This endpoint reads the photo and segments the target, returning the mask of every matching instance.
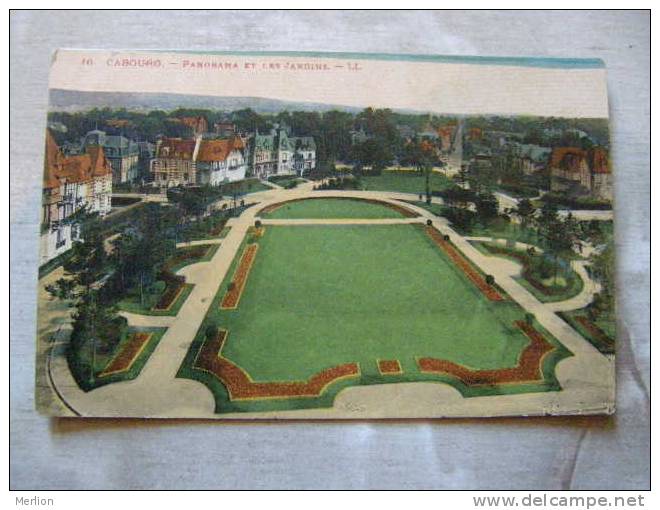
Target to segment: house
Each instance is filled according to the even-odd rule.
[[[112,165],[113,171],[113,184],[128,183],[136,181],[139,176],[139,162],[140,150],[137,143],[121,135],[107,135],[104,131],[98,130],[94,130],[89,132],[83,137],[81,151],[83,153],[89,146],[99,146],[103,147],[105,155]]]
[[[551,181],[551,191],[565,193],[572,196],[588,196],[596,199],[612,201],[612,175],[609,165],[607,149],[598,146],[588,150],[575,147],[557,147],[552,150],[549,164]]]
[[[133,123],[129,120],[125,119],[108,119],[105,124],[115,129],[126,129],[132,127],[133,127]]]
[[[471,141],[478,141],[482,139],[483,133],[482,129],[477,127],[473,127],[468,130],[467,138]]]
[[[195,165],[197,176],[197,184],[216,186],[225,182],[230,182],[245,179],[247,168],[245,156],[245,144],[239,136],[225,139],[206,140],[202,139],[199,143],[199,148],[196,152]]]
[[[602,147],[595,147],[589,151],[589,162],[592,173],[592,196],[601,200],[612,201],[613,195],[613,177],[609,163],[608,152]]]
[[[214,133],[218,136],[222,138],[229,138],[237,134],[237,130],[235,124],[231,122],[224,121],[220,122],[214,123]]]
[[[193,116],[183,117],[180,119],[181,123],[190,128],[195,136],[197,136],[208,131],[208,122],[205,117],[200,115],[201,116]]]
[[[151,180],[150,169],[151,160],[155,157],[155,144],[147,141],[137,142],[139,150],[138,166],[139,172],[139,179],[143,181]]]
[[[293,157],[295,149],[292,145],[286,130],[283,126],[275,126],[268,135],[262,135],[256,132],[251,140],[249,154],[249,159],[253,175],[261,178],[265,178],[271,175],[290,175],[295,173],[293,166]]]
[[[512,141],[511,146],[515,155],[520,159],[522,171],[526,175],[531,175],[546,168],[548,164],[552,150],[550,147],[545,147],[535,144],[525,144]]]
[[[308,173],[316,168],[316,145],[313,137],[309,136],[302,137],[291,137],[290,142],[294,148],[293,163],[293,167],[296,173],[301,176],[305,173]]]
[[[171,138],[162,138],[157,141],[154,157],[150,163],[150,172],[154,186],[165,188],[183,185],[190,185],[196,183],[196,169],[195,160],[199,146],[201,141],[201,137],[193,139]]]
[[[110,161],[106,157],[102,146],[89,146],[84,154],[72,155],[65,155],[57,145],[51,133],[47,129],[44,166],[40,250],[40,263],[43,264],[71,248],[73,241],[79,238],[79,228],[71,215],[85,208],[90,212],[96,212],[103,216],[111,211],[111,202],[113,171]]]
[[[440,144],[440,149],[445,152],[449,152],[452,150],[454,138],[454,134],[456,130],[456,125],[448,125],[440,127],[436,130]]]

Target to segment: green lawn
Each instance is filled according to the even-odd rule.
[[[449,377],[420,373],[416,363],[418,356],[447,359],[477,369],[514,367],[522,350],[529,341],[512,323],[524,317],[524,311],[512,302],[489,302],[466,277],[431,241],[418,225],[381,225],[372,226],[267,226],[238,309],[221,311],[219,305],[237,264],[236,259],[213,302],[178,376],[197,379],[209,386],[215,394],[219,412],[265,410],[328,406],[338,391],[347,385],[429,380],[447,382],[458,387],[466,396],[557,389],[552,368],[545,370],[547,380],[538,385],[467,388]],[[324,369],[345,363],[359,362],[361,373],[360,379],[332,384],[323,399],[299,399],[232,402],[215,376],[190,368],[204,338],[203,333],[211,323],[230,332],[222,354],[248,372],[253,380],[259,382],[304,380]],[[378,359],[398,359],[404,372],[401,376],[380,376],[376,364]],[[559,345],[551,361],[552,366],[569,353]],[[548,333],[544,332],[547,339],[557,345]]]
[[[425,177],[417,172],[406,172],[384,171],[381,175],[371,176],[363,176],[360,178],[364,188],[373,191],[394,191],[419,194],[425,193]],[[440,191],[450,186],[451,182],[445,175],[433,172],[430,177],[430,187],[432,191]]]
[[[273,189],[269,186],[263,183],[259,180],[254,178],[250,178],[238,182],[238,184],[234,185],[237,190],[239,194],[248,194],[263,191],[267,191]],[[231,191],[233,188],[227,186],[227,194],[231,196]]]
[[[391,218],[404,218],[402,214],[395,210],[383,205],[362,200],[354,200],[342,198],[314,198],[286,203],[272,212],[264,214],[263,218],[278,219],[368,219]]]

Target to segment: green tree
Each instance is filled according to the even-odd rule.
[[[54,297],[67,300],[74,309],[72,315],[73,329],[67,349],[67,357],[78,373],[85,351],[90,352],[91,362],[87,364],[89,378],[92,383],[94,379],[94,361],[97,348],[108,350],[115,346],[120,339],[121,329],[117,324],[122,321],[117,316],[113,306],[105,299],[105,295],[102,291],[110,271],[107,262],[101,221],[96,214],[76,214],[77,220],[73,227],[80,229],[80,240],[75,242],[72,247],[72,255],[63,265],[65,276],[47,287],[47,291]]]
[[[475,202],[477,215],[481,223],[485,225],[489,223],[498,216],[498,200],[492,192],[483,192],[478,194]]]
[[[511,213],[519,219],[520,223],[520,228],[524,233],[532,222],[537,210],[529,199],[525,198],[519,201],[516,208],[512,209]]]
[[[544,242],[545,251],[552,257],[554,281],[556,282],[558,272],[559,262],[562,256],[569,254],[573,249],[577,240],[577,229],[574,225],[574,220],[570,214],[563,222],[559,217],[557,213],[557,209],[554,204],[546,203],[541,210],[541,213],[538,219],[539,229],[539,233]]]
[[[425,193],[427,205],[431,203],[430,175],[434,164],[438,162],[434,149],[431,143],[425,140],[409,142],[405,147],[401,161],[404,165],[408,165],[416,168],[418,172],[424,176],[425,180]]]

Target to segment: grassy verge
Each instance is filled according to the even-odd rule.
[[[614,313],[608,314],[601,314],[594,322],[589,317],[588,310],[584,308],[565,312],[559,312],[558,315],[576,330],[595,347],[602,353],[607,355],[615,353],[616,323]]]
[[[425,194],[426,182],[425,176],[418,173],[412,172],[385,171],[378,175],[365,175],[360,177],[361,183],[365,190],[378,191],[394,191],[406,193]],[[430,176],[430,189],[433,191],[439,191],[450,187],[452,183],[445,175],[433,172]]]
[[[92,354],[91,349],[79,353],[75,361],[69,356],[69,365],[71,372],[79,387],[86,392],[108,384],[135,379],[139,374],[168,328],[130,328],[112,352]],[[150,338],[129,369],[123,372],[104,376],[99,376],[108,365],[127,345],[131,340],[131,334],[140,332],[152,333]],[[91,377],[92,369],[93,363],[94,378]]]

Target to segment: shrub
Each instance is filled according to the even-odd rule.
[[[495,279],[493,275],[488,274],[488,275],[485,276],[485,280],[488,285],[494,285],[495,283]]]
[[[207,340],[211,340],[215,338],[218,332],[218,328],[216,324],[212,323],[207,326],[205,330],[205,336]]]
[[[526,312],[525,315],[525,321],[528,325],[532,326],[535,318],[534,314],[530,312]]]
[[[231,281],[228,285],[228,291],[234,291],[236,288],[236,283],[233,281]]]
[[[527,249],[527,254],[531,256],[534,256],[536,253],[536,249],[532,246]]]

